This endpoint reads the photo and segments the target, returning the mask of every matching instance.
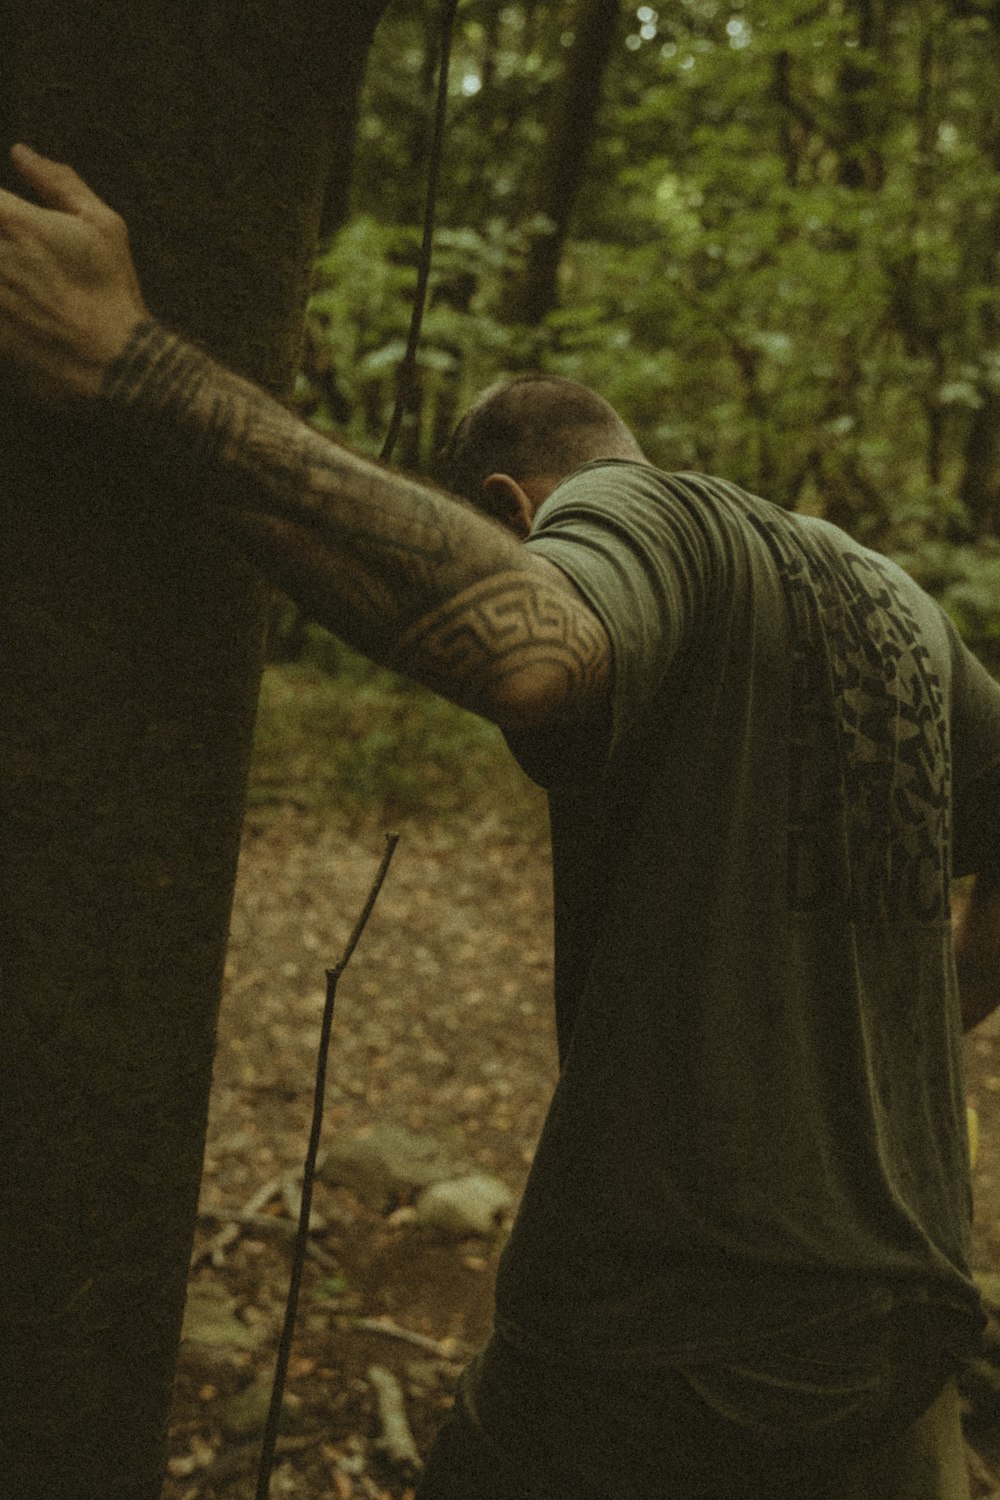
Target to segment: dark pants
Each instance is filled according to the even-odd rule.
[[[907,1500],[969,1500],[957,1388],[951,1380],[924,1414],[903,1433],[889,1440],[867,1459],[854,1462],[841,1473],[828,1473],[819,1485],[811,1473],[797,1473],[785,1461],[776,1463],[765,1476],[723,1469],[711,1448],[704,1449],[701,1478],[696,1487],[665,1472],[659,1500],[768,1500]],[[497,1453],[460,1419],[451,1418],[438,1435],[415,1500],[588,1500],[595,1492],[580,1486],[554,1487],[552,1482],[524,1467],[515,1457]],[[631,1500],[629,1476],[625,1473],[615,1494],[605,1493],[602,1500]]]
[[[598,1375],[539,1365],[494,1340],[463,1379],[453,1415],[438,1435],[417,1493],[417,1500],[720,1500],[802,1500],[967,1500],[953,1361],[946,1355],[932,1315],[914,1319],[912,1310],[872,1332],[872,1343],[858,1362],[828,1357],[830,1341],[807,1359],[804,1344],[786,1351],[786,1363],[762,1356],[754,1368],[711,1365],[690,1370]]]

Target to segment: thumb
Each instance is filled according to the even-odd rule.
[[[40,203],[45,207],[83,217],[105,205],[70,166],[48,159],[22,143],[17,143],[10,151],[11,160],[20,177],[32,189]]]

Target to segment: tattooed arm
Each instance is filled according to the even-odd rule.
[[[188,344],[147,319],[135,328],[123,351],[107,368],[101,393],[106,418],[189,472],[211,501],[225,505],[228,528],[263,569],[315,617],[354,647],[510,729],[538,728],[594,719],[604,706],[610,667],[610,648],[602,626],[560,571],[523,548],[510,532],[459,501],[344,448],[314,431],[253,385],[229,373]]]
[[[0,373],[49,405],[100,410],[137,462],[173,465],[192,493],[225,507],[231,529],[259,562],[323,622],[355,647],[511,729],[584,721],[601,711],[609,675],[610,648],[602,626],[559,570],[523,550],[511,534],[463,504],[336,445],[300,422],[255,386],[232,375],[150,319],[132,262],[125,223],[69,168],[17,147],[11,159],[39,203],[0,190]]]

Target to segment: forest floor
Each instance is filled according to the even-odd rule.
[[[170,1470],[163,1500],[250,1500],[263,1414],[288,1282],[292,1218],[279,1184],[300,1171],[306,1145],[326,969],[338,962],[383,852],[385,827],[375,816],[353,821],[280,801],[250,810],[245,831],[227,969],[189,1308],[210,1331],[183,1344],[171,1429]],[[324,1132],[327,1143],[382,1121],[434,1140],[472,1171],[493,1173],[517,1194],[523,1185],[556,1073],[551,1006],[551,920],[547,839],[540,795],[507,777],[477,794],[466,811],[399,824],[401,840],[380,900],[337,992]],[[489,1330],[493,1278],[502,1235],[456,1241],[417,1226],[405,1204],[392,1213],[366,1208],[347,1190],[319,1182],[314,1205],[326,1227],[312,1238],[321,1258],[307,1264],[271,1496],[319,1500],[401,1500],[412,1493],[413,1471],[387,1460],[377,1445],[382,1425],[369,1367],[386,1367],[399,1381],[417,1445],[423,1452],[448,1409],[456,1373]],[[981,1119],[976,1176],[976,1265],[986,1270],[1000,1265],[1000,1021],[987,1021],[967,1043],[970,1094]],[[991,1494],[994,1454],[982,1448],[974,1497]],[[358,1324],[380,1319],[385,1332]]]
[[[308,1135],[326,969],[338,962],[383,853],[386,828],[375,818],[359,823],[280,804],[249,812],[244,836],[219,1030],[199,1226],[188,1298],[222,1330],[217,1349],[185,1341],[175,1394],[167,1500],[242,1500],[252,1495],[264,1390],[269,1382],[288,1283],[291,1217],[279,1191],[212,1261],[219,1231],[268,1184],[300,1172]],[[543,804],[532,788],[505,783],[479,795],[465,814],[393,824],[401,838],[380,899],[337,991],[323,1143],[387,1122],[438,1143],[471,1172],[490,1173],[520,1193],[556,1074],[551,992],[551,902]],[[367,1369],[380,1364],[398,1377],[417,1444],[423,1451],[446,1413],[457,1372],[490,1330],[493,1276],[503,1234],[457,1241],[413,1224],[412,1213],[369,1210],[347,1191],[318,1181],[313,1205],[328,1227],[313,1239],[326,1263],[307,1262],[272,1495],[317,1500],[407,1496],[414,1476],[378,1457],[379,1416]],[[355,1327],[364,1318],[381,1318],[434,1347]]]

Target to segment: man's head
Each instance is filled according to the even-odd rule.
[[[494,385],[481,394],[458,425],[441,455],[440,478],[447,489],[465,498],[522,536],[526,535],[537,508],[558,483],[583,464],[598,458],[622,458],[642,461],[644,456],[634,437],[610,405],[587,387],[559,376],[533,375]]]

